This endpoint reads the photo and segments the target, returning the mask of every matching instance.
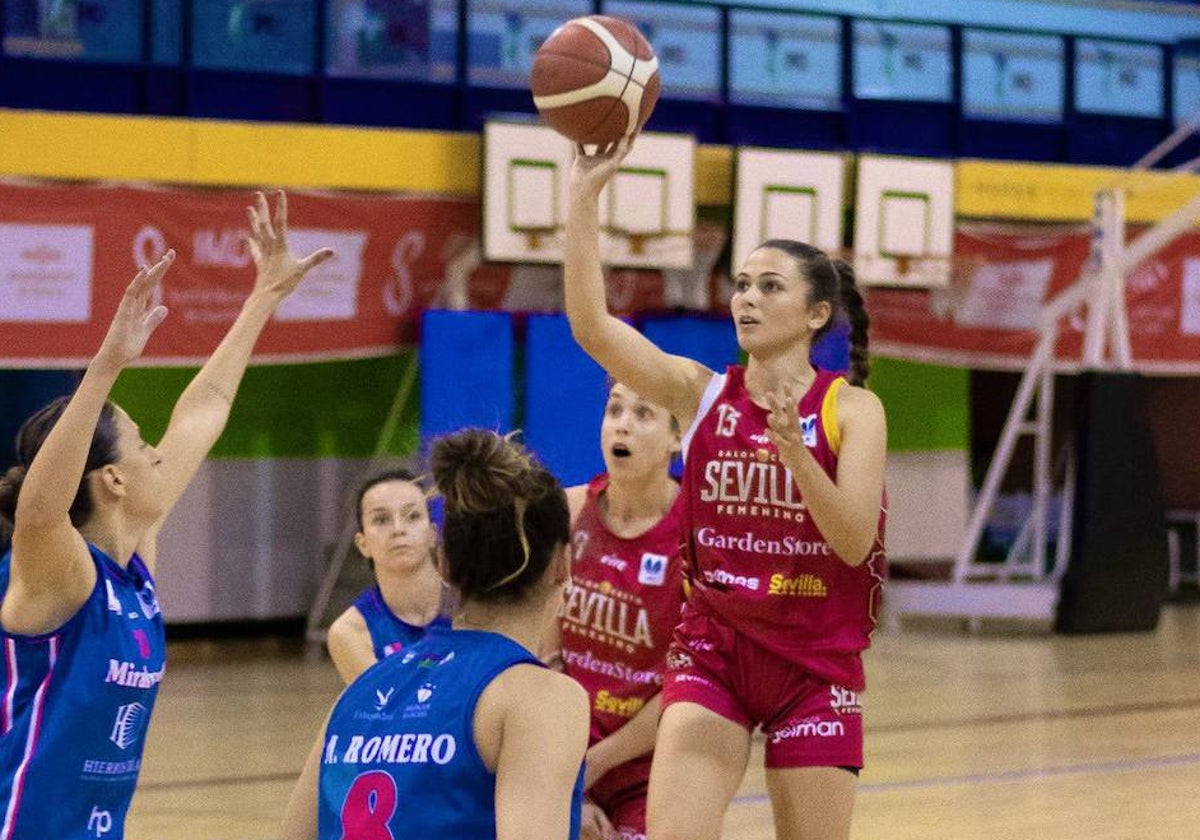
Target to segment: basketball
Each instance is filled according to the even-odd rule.
[[[536,107],[548,124],[559,133],[576,143],[607,145],[637,132],[649,117],[657,101],[661,85],[657,59],[650,44],[631,23],[613,17],[594,15],[570,20],[551,33],[536,53],[531,76],[531,87]]]

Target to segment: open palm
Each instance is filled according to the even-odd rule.
[[[247,237],[248,246],[257,269],[255,291],[274,294],[282,298],[291,293],[309,270],[333,257],[334,253],[330,248],[322,248],[303,258],[296,258],[291,252],[287,243],[288,210],[286,194],[279,190],[273,218],[264,193],[256,193],[255,205],[248,208],[250,233]]]
[[[96,358],[117,368],[122,368],[139,357],[154,330],[162,323],[168,312],[166,307],[154,304],[154,292],[175,258],[175,252],[170,250],[154,265],[142,268],[135,276],[126,289]]]

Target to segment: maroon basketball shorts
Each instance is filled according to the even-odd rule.
[[[664,709],[673,703],[693,702],[750,730],[760,726],[766,738],[765,761],[767,768],[827,767],[862,768],[863,749],[861,694],[825,681],[798,665],[786,662],[717,620],[688,606],[673,638],[668,657],[662,699]]]

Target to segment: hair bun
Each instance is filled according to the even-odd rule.
[[[447,509],[459,513],[482,513],[512,506],[517,498],[528,499],[539,487],[533,477],[537,468],[530,454],[522,446],[494,432],[481,429],[469,429],[435,441],[432,450],[432,474],[438,489],[445,498]]]

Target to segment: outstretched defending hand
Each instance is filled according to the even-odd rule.
[[[583,146],[577,144],[575,157],[570,175],[569,188],[571,196],[595,200],[603,188],[616,172],[631,149],[636,136],[627,136],[616,142],[598,148],[595,154],[587,154]]]
[[[309,270],[331,258],[335,253],[329,248],[322,248],[301,259],[294,257],[287,246],[287,200],[284,191],[278,191],[274,217],[270,213],[267,199],[262,192],[257,192],[255,205],[247,208],[251,232],[247,237],[248,246],[257,268],[257,274],[254,291],[278,295],[281,299],[291,293]]]
[[[142,268],[131,281],[122,298],[100,349],[95,357],[95,361],[114,369],[119,370],[140,356],[151,334],[163,321],[168,313],[167,307],[153,304],[153,293],[176,256],[174,250],[170,250],[154,265]]]

